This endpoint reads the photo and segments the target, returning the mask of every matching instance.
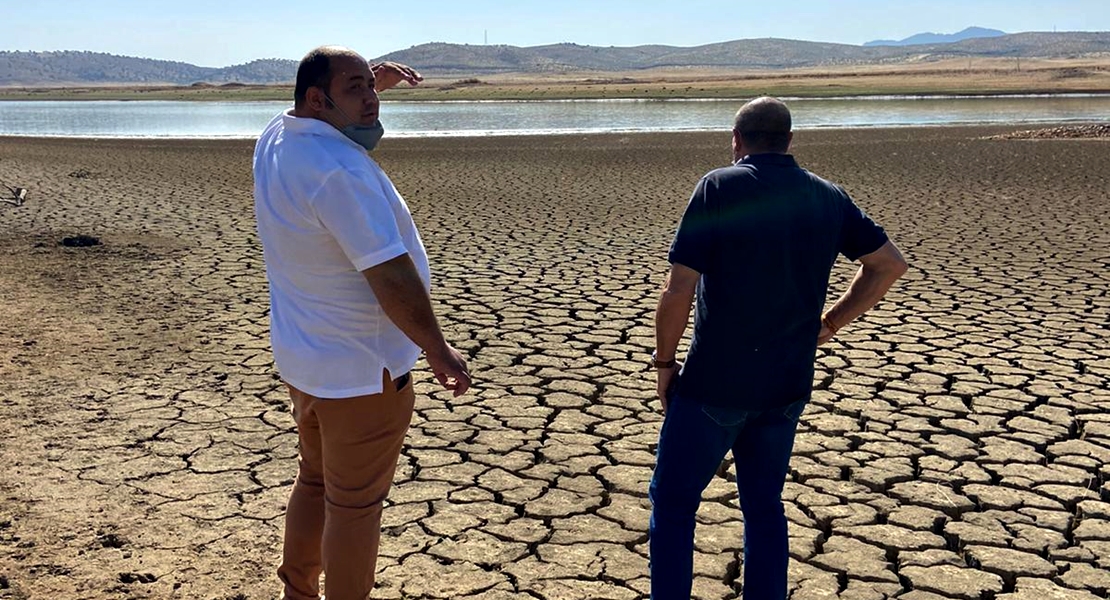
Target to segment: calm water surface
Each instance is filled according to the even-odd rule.
[[[389,136],[405,137],[466,136],[562,133],[725,130],[742,101],[703,100],[699,101],[604,100],[594,101],[383,102],[381,115]],[[86,137],[187,138],[254,138],[274,115],[290,106],[284,102],[73,101],[0,101],[0,135]],[[790,99],[796,128],[851,127],[887,127],[958,124],[1016,124],[1079,121],[1100,121],[1110,118],[1110,95],[1025,97]]]

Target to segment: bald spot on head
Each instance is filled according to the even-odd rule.
[[[310,51],[301,61],[298,68],[294,93],[295,106],[301,106],[304,102],[309,87],[318,87],[326,91],[330,88],[331,82],[335,72],[335,63],[340,63],[350,60],[366,62],[364,58],[356,52],[348,48],[340,46],[321,46]]]
[[[747,103],[736,114],[733,131],[739,135],[744,144],[750,151],[785,152],[789,146],[792,121],[790,112],[786,105],[778,99],[770,97],[761,97]]]

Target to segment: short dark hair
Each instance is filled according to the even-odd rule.
[[[739,134],[745,146],[748,147],[761,149],[772,152],[785,152],[789,149],[790,141],[790,133],[786,132],[750,130],[746,131],[741,130]]]
[[[734,131],[739,135],[745,146],[772,152],[785,152],[789,149],[792,120],[789,110],[784,103],[772,97],[760,97],[748,103],[738,111],[734,123]]]
[[[319,87],[326,91],[330,90],[333,77],[332,66],[332,59],[344,56],[362,59],[358,54],[349,49],[335,46],[323,46],[312,50],[302,59],[298,67],[294,93],[295,106],[299,107],[303,105],[310,87]]]

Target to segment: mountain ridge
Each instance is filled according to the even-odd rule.
[[[297,61],[282,59],[256,59],[242,64],[225,67],[202,67],[183,62],[118,55],[85,51],[61,51],[27,52],[0,51],[0,85],[75,84],[149,84],[236,83],[267,84],[289,82],[295,75]]]
[[[863,47],[888,46],[906,46],[926,44],[938,44],[958,42],[970,39],[998,37],[1008,35],[1004,31],[973,26],[952,34],[944,34],[929,32],[919,33],[900,40],[875,40],[864,43]]]
[[[393,52],[373,60],[393,60],[411,65],[428,75],[477,75],[503,73],[616,72],[664,68],[779,69],[830,66],[888,64],[959,57],[1068,58],[1086,56],[1110,56],[1110,32],[1031,32],[969,39],[956,42],[899,46],[865,46],[768,38],[738,40],[688,47],[649,45],[626,47],[603,47],[564,43],[530,47],[473,45],[432,42]],[[226,67],[201,67],[181,62],[80,51],[24,52],[0,51],[0,86],[122,85],[250,84],[289,84],[295,77],[297,61],[284,59],[261,59]]]
[[[628,71],[667,67],[706,67],[768,69],[895,63],[958,56],[1041,58],[1057,58],[1091,55],[1110,55],[1110,32],[1092,32],[1047,33],[1033,32],[986,38],[974,38],[958,42],[909,46],[862,46],[769,38],[738,40],[691,47],[677,47],[653,45],[605,48],[567,43],[533,47],[460,45],[433,42],[390,53],[380,58],[406,63],[431,73],[450,74],[484,74],[517,72],[590,71]]]

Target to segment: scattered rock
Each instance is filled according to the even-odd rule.
[[[122,572],[118,574],[118,580],[122,583],[126,584],[137,583],[154,583],[158,578],[152,573],[141,573],[143,574],[136,573]]]
[[[61,240],[61,245],[67,247],[88,247],[101,245],[102,242],[97,237],[81,234],[76,236],[66,237]]]
[[[127,542],[126,538],[113,533],[106,534],[102,534],[97,536],[97,541],[100,546],[106,548],[122,548]]]

